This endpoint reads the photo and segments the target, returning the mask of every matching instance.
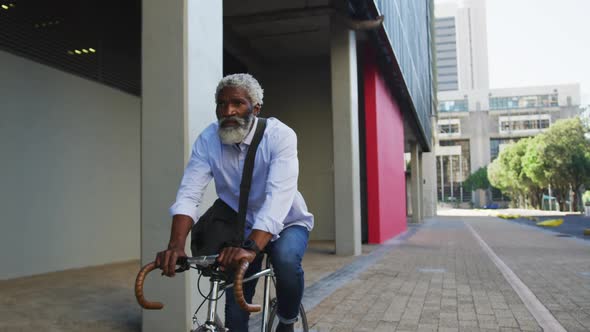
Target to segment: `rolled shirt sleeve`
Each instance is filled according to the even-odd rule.
[[[186,215],[192,218],[195,224],[198,219],[197,209],[201,202],[204,191],[212,178],[212,174],[210,164],[208,160],[208,156],[207,145],[204,138],[201,134],[194,144],[190,159],[185,169],[177,194],[175,203],[170,207],[169,212],[171,216],[178,215]]]
[[[264,231],[273,234],[273,240],[278,239],[278,235],[282,230],[284,226],[283,222],[287,216],[292,206],[294,198],[297,192],[297,186],[299,167],[297,153],[297,138],[295,132],[289,128],[276,137],[269,137],[270,140],[277,143],[270,145],[271,158],[268,176],[265,188],[265,199],[260,209],[256,214],[252,228]]]

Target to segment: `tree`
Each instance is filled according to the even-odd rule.
[[[544,158],[546,158],[545,165],[545,175],[551,187],[556,189],[556,195],[561,205],[562,211],[566,208],[565,204],[570,189],[574,190],[574,202],[576,202],[576,211],[580,204],[580,192],[585,184],[590,183],[590,145],[585,139],[585,130],[579,118],[570,119],[557,121],[544,135],[546,145]]]
[[[533,206],[538,207],[541,202],[541,195],[544,190],[551,187],[560,204],[562,210],[565,210],[570,188],[574,191],[573,201],[576,210],[582,206],[581,196],[586,187],[590,187],[590,144],[585,138],[586,129],[578,118],[557,121],[548,131],[531,138],[521,139],[520,141],[505,148],[488,168],[488,175],[491,185],[507,193],[521,205],[526,202],[530,202]]]
[[[490,166],[488,173],[491,184],[511,196],[514,204],[521,206],[525,206],[529,204],[535,207],[539,207],[541,203],[542,188],[526,173],[525,163],[527,150],[533,138],[524,138],[510,145],[503,149],[496,160]]]
[[[491,185],[496,188],[500,190],[504,193],[511,195],[514,193],[513,184],[513,177],[508,165],[509,165],[508,161],[510,157],[509,152],[510,146],[501,151],[496,159],[489,165],[487,170],[488,174],[488,179]]]
[[[470,191],[474,191],[478,189],[482,189],[485,190],[489,189],[490,185],[488,178],[487,165],[486,167],[482,167],[473,173],[464,181],[463,185],[464,189]]]

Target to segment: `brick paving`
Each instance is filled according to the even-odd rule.
[[[553,234],[495,218],[455,217],[440,217],[428,221],[404,241],[390,247],[364,246],[364,256],[381,255],[367,269],[355,275],[340,288],[308,310],[308,319],[313,331],[385,331],[389,332],[462,331],[543,331],[515,292],[466,227],[467,222],[492,249],[520,278],[568,331],[590,331],[590,242],[557,237]],[[79,331],[92,332],[109,331],[128,332],[140,330],[140,311],[134,300],[132,286],[138,266],[136,262],[69,271],[0,282],[0,331]],[[333,256],[333,243],[313,243],[304,261],[307,285],[320,285],[326,277],[357,259]]]
[[[335,332],[344,331],[489,331],[542,331],[539,326],[510,285],[483,251],[462,221],[457,218],[439,218],[422,227],[415,235],[389,252],[376,264],[330,296],[309,312],[308,317],[314,330]]]

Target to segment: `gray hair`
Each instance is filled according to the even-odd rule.
[[[258,105],[262,106],[263,102],[263,90],[259,83],[252,75],[245,73],[238,73],[225,76],[218,84],[216,90],[215,97],[217,98],[219,94],[222,89],[229,86],[234,87],[238,87],[244,89],[249,97],[251,102],[254,106]]]

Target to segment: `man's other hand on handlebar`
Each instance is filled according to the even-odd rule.
[[[230,269],[238,267],[241,260],[246,259],[249,263],[253,262],[257,255],[261,250],[265,248],[268,243],[272,238],[272,234],[261,230],[255,229],[251,233],[248,239],[244,243],[243,247],[227,247],[222,250],[217,260],[223,268]]]
[[[256,253],[253,251],[241,248],[235,247],[225,247],[221,252],[217,259],[217,263],[218,261],[222,267],[222,270],[229,269],[231,270],[237,267],[242,259],[246,259],[250,264],[256,257]]]

